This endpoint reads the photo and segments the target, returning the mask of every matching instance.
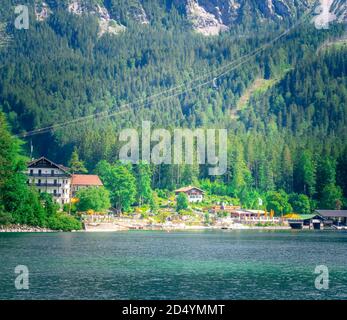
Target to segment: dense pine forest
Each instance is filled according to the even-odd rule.
[[[244,19],[238,26],[216,36],[206,37],[193,31],[183,9],[173,1],[141,1],[149,22],[141,25],[129,15],[129,8],[136,9],[136,2],[106,0],[98,1],[125,30],[117,34],[105,33],[100,36],[98,18],[92,14],[76,15],[66,10],[67,1],[46,1],[54,13],[43,21],[35,21],[34,1],[28,1],[30,12],[30,29],[17,31],[12,23],[14,1],[6,0],[0,9],[1,20],[5,24],[6,40],[0,49],[0,109],[4,114],[13,134],[23,135],[23,153],[29,156],[32,143],[35,157],[44,155],[59,163],[68,164],[74,149],[90,172],[96,172],[106,180],[111,175],[130,175],[133,195],[124,207],[144,201],[153,204],[153,196],[139,196],[139,190],[154,190],[158,193],[171,191],[180,186],[195,184],[211,194],[229,197],[251,208],[256,207],[260,196],[279,214],[295,211],[307,213],[318,207],[333,209],[345,207],[347,195],[347,47],[340,39],[346,35],[345,24],[332,24],[328,30],[319,30],[306,18],[296,25],[294,18],[261,24]],[[117,139],[119,131],[124,128],[140,126],[142,120],[150,120],[154,127],[172,129],[176,127],[228,128],[228,172],[220,177],[208,176],[206,166],[175,165],[124,168],[116,161],[121,144]],[[125,104],[130,104],[124,112],[108,117],[97,117],[47,131],[41,134],[24,136],[30,131],[106,111],[111,113],[121,111]],[[232,63],[259,48],[263,48],[259,53],[249,56],[245,62],[232,68]],[[276,41],[271,41],[289,28],[290,32]],[[110,190],[118,185],[113,181],[105,181]],[[112,206],[120,205],[111,191]],[[149,186],[141,180],[142,175],[150,179]]]

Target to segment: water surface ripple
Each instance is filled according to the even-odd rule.
[[[164,232],[140,231],[110,233],[0,234],[0,299],[347,299],[347,232],[305,231],[243,231]],[[14,268],[18,265],[26,265],[29,269],[30,290],[25,291],[16,290],[14,284],[15,277]],[[314,270],[317,265],[325,265],[329,268],[330,276],[329,290],[316,290],[314,283],[316,276]]]

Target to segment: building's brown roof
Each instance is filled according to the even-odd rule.
[[[61,170],[62,168],[62,170],[67,172],[70,171],[70,168],[67,167],[63,165],[59,164],[58,165]]]
[[[70,169],[60,164],[56,164],[56,163],[50,160],[43,156],[41,157],[33,160],[28,163],[28,168],[32,167],[35,164],[40,161],[45,161],[50,164],[50,165],[67,173],[68,173]]]
[[[184,192],[184,193],[189,191],[195,189],[203,193],[205,192],[203,190],[193,186],[186,186],[188,187],[183,187],[176,190],[175,189],[175,193],[177,193]]]
[[[74,174],[73,176],[72,174],[72,179],[71,183],[72,185],[87,186],[103,186],[103,184],[100,179],[99,176],[95,175],[90,175]]]

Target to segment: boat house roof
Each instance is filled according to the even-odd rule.
[[[321,216],[325,218],[347,218],[347,210],[316,210],[317,213]]]
[[[318,214],[300,214],[298,219],[296,220],[310,220],[318,216],[316,215]]]

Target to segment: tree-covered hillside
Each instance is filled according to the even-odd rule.
[[[21,134],[37,129],[105,111],[114,112],[131,103],[126,112],[76,123],[26,138],[26,142],[33,141],[35,156],[44,155],[66,165],[75,146],[91,172],[100,160],[116,161],[120,145],[116,136],[122,128],[138,126],[142,120],[151,120],[155,127],[224,127],[229,129],[229,163],[227,175],[217,178],[208,176],[205,167],[193,168],[186,166],[160,166],[153,169],[152,188],[170,189],[199,180],[216,193],[245,199],[253,192],[270,192],[281,189],[289,193],[304,193],[319,202],[339,184],[347,197],[347,189],[343,178],[347,159],[346,128],[347,104],[346,45],[324,47],[321,45],[343,36],[344,24],[331,25],[330,30],[318,30],[306,19],[277,41],[271,42],[288,27],[289,20],[274,23],[250,25],[227,30],[218,36],[205,37],[193,30],[184,10],[172,1],[140,1],[126,1],[116,0],[78,2],[84,5],[68,11],[70,1],[46,1],[51,12],[42,22],[36,20],[38,10],[33,1],[28,1],[31,19],[29,30],[16,30],[13,25],[15,1],[5,0],[0,12],[3,21],[7,23],[7,33],[12,39],[0,51],[0,105],[15,133]],[[109,19],[125,27],[121,32],[100,32],[100,19]],[[99,5],[106,9],[109,16],[94,9]],[[265,48],[257,54],[240,59],[260,48]],[[232,61],[245,62],[232,69]],[[248,102],[239,108],[239,99],[244,99]],[[255,87],[256,83],[266,83],[263,87]],[[211,179],[214,187],[203,179]],[[146,98],[156,94],[154,99]]]

